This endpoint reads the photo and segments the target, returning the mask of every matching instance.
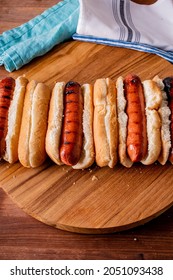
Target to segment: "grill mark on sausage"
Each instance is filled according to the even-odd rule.
[[[2,105],[0,105],[0,108],[8,110],[8,106]]]
[[[67,89],[70,85],[70,87],[73,86],[80,86],[77,82],[73,81],[68,81],[70,82],[67,82],[66,87]]]
[[[79,124],[79,121],[75,120],[71,121],[73,120],[67,120],[67,123],[74,123]]]
[[[64,144],[65,145],[75,144],[74,143],[74,142],[65,141]]]
[[[66,134],[78,134],[80,132],[74,131],[69,131],[67,130],[63,132]]]
[[[11,96],[7,95],[0,95],[0,98],[3,98],[11,100]]]
[[[72,104],[70,103],[79,104],[79,102],[77,101],[69,100],[65,103],[68,104]]]
[[[75,95],[75,91],[73,90],[67,90],[65,93],[65,95],[73,94],[74,93]]]
[[[66,110],[66,114],[70,114],[70,113],[74,114],[78,114],[78,111],[77,110],[73,111],[72,110],[68,110],[67,112]]]

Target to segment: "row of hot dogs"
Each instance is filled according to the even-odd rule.
[[[88,84],[81,85],[73,81],[67,83],[61,82],[56,82],[52,91],[48,86],[43,83],[39,83],[33,80],[29,81],[23,76],[18,77],[16,80],[10,77],[6,77],[0,81],[0,159],[4,159],[11,164],[19,160],[22,165],[26,167],[39,167],[46,159],[47,155],[58,165],[66,164],[71,166],[75,169],[82,169],[87,168],[95,162],[99,167],[108,166],[112,168],[119,162],[126,167],[131,167],[134,162],[141,162],[146,165],[151,164],[158,160],[163,166],[168,160],[173,164],[173,77],[169,77],[162,80],[157,76],[150,80],[142,81],[137,75],[129,74],[125,78],[119,77],[115,82],[110,78],[97,79],[94,85]]]

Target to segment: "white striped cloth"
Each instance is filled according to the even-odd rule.
[[[103,44],[120,47],[128,48],[140,51],[152,53],[158,55],[172,63],[173,63],[173,0],[159,0],[151,5],[143,5],[135,3],[129,0],[80,0],[80,11],[77,29],[76,33],[73,35],[73,39],[77,40]]]

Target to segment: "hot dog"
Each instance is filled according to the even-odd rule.
[[[42,83],[39,83],[33,80],[27,84],[25,97],[24,102],[22,120],[19,138],[18,153],[20,163],[25,167],[37,167],[41,165],[45,161],[46,157],[45,144],[45,140],[47,128],[47,124],[49,104],[51,93],[49,87]]]
[[[0,81],[0,143],[1,141],[0,148],[0,156],[10,163],[15,163],[18,159],[18,144],[21,121],[23,109],[23,104],[25,93],[25,89],[28,82],[27,78],[20,76],[15,81],[12,77],[7,77]]]
[[[66,84],[63,82],[57,82],[54,87],[51,98],[48,122],[48,127],[46,137],[46,152],[55,163],[59,165],[64,164],[72,166],[75,169],[83,169],[91,166],[94,161],[94,155],[93,132],[92,126],[93,120],[93,115],[92,86],[88,84],[81,85],[75,82],[71,81]]]
[[[157,160],[161,150],[160,129],[161,124],[159,115],[158,110],[161,104],[162,98],[161,91],[157,85],[155,81],[148,80],[141,82],[139,78],[133,75],[128,75],[124,80],[123,77],[119,77],[116,82],[117,92],[118,115],[119,129],[119,155],[120,161],[123,165],[127,167],[131,167],[134,162],[141,162],[146,165],[151,164]]]

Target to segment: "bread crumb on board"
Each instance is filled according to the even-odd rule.
[[[92,181],[99,180],[97,176],[93,175],[92,177]]]

